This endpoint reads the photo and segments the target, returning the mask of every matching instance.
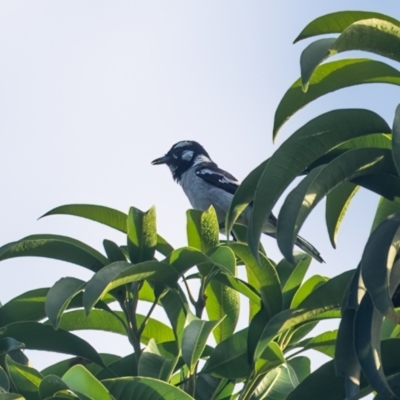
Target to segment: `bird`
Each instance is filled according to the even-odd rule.
[[[198,142],[190,140],[184,140],[176,143],[171,148],[165,155],[152,161],[152,165],[159,165],[166,164],[169,168],[172,174],[173,179],[180,185],[188,198],[190,203],[193,208],[201,211],[207,211],[212,204],[215,209],[220,227],[224,226],[226,214],[229,210],[233,197],[240,184],[238,180],[228,172],[220,168],[211,158],[207,151]],[[319,262],[324,262],[318,250],[306,240],[298,235],[294,244]],[[263,233],[276,238],[277,224],[277,219],[272,212],[265,222],[263,228]],[[238,222],[248,225],[250,217],[252,205],[250,204],[244,211],[239,218]]]

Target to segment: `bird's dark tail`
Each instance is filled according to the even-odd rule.
[[[310,243],[303,238],[299,236],[297,236],[295,243],[295,245],[308,254],[315,259],[321,263],[325,262],[321,256],[318,250]]]

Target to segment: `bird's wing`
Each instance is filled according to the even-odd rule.
[[[231,194],[235,194],[236,191],[239,185],[239,182],[232,175],[225,171],[219,168],[215,164],[212,166],[205,166],[200,168],[196,170],[196,175],[203,180],[208,183],[214,186],[224,190]]]

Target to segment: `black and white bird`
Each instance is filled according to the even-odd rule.
[[[238,180],[229,173],[221,169],[213,162],[205,149],[198,143],[194,141],[180,141],[172,146],[166,155],[152,161],[152,165],[166,164],[170,169],[174,180],[181,185],[193,208],[202,211],[206,211],[212,204],[217,214],[218,220],[222,227],[225,222],[225,218],[230,206],[233,197],[239,185]],[[300,236],[297,236],[295,244],[304,251],[320,262],[324,262],[316,248]],[[271,213],[267,221],[265,221],[263,232],[269,236],[276,237],[277,218]],[[238,222],[248,225],[251,212],[251,204],[241,215]]]

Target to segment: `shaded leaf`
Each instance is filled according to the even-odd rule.
[[[109,379],[102,382],[114,397],[118,399],[131,400],[192,400],[192,397],[175,387],[164,382],[152,378],[136,377],[131,378],[125,378]]]
[[[12,337],[16,340],[25,344],[27,349],[52,351],[62,353],[76,355],[92,361],[102,366],[103,364],[98,354],[92,346],[82,339],[70,333],[61,330],[55,331],[51,326],[33,322],[17,322],[9,325],[0,329],[0,338],[7,337]]]
[[[391,132],[390,128],[382,118],[371,111],[360,109],[346,109],[342,110],[336,110],[320,115],[306,124],[289,137],[277,150],[271,158],[268,164],[263,170],[257,168],[259,175],[247,187],[247,191],[255,195],[254,204],[248,231],[248,238],[253,254],[257,248],[263,227],[263,222],[271,212],[278,199],[297,176],[301,174],[315,162],[341,145],[346,146],[353,139],[381,132]],[[287,169],[287,161],[291,159],[291,166]],[[235,202],[235,194],[232,204]],[[255,169],[251,174],[256,173]]]
[[[72,299],[74,297],[80,292],[81,292],[86,284],[85,282],[79,279],[71,277],[65,277],[67,278],[62,278],[54,284],[52,288],[49,291],[46,299],[45,308],[46,314],[55,329],[58,328],[61,316],[68,306]]]
[[[299,185],[289,193],[279,213],[277,229],[277,237],[278,245],[284,256],[290,261],[292,260],[293,247],[298,233],[305,220],[312,210],[324,196],[340,184],[351,179],[377,171],[381,171],[390,168],[390,159],[388,155],[389,150],[383,149],[362,149],[351,150],[334,159],[330,163],[325,166],[321,166],[311,171],[309,175],[301,181]]]
[[[396,198],[393,202],[383,197],[381,197],[379,201],[375,216],[373,222],[372,226],[371,231],[372,232],[378,227],[381,222],[391,215],[400,212],[400,198]],[[0,308],[0,312],[1,314],[1,310]]]
[[[49,375],[45,377],[44,377],[40,383],[39,388],[40,399],[44,399],[48,397],[51,397],[58,392],[64,390],[68,390],[69,388],[67,384],[61,380],[61,378],[55,375]]]

